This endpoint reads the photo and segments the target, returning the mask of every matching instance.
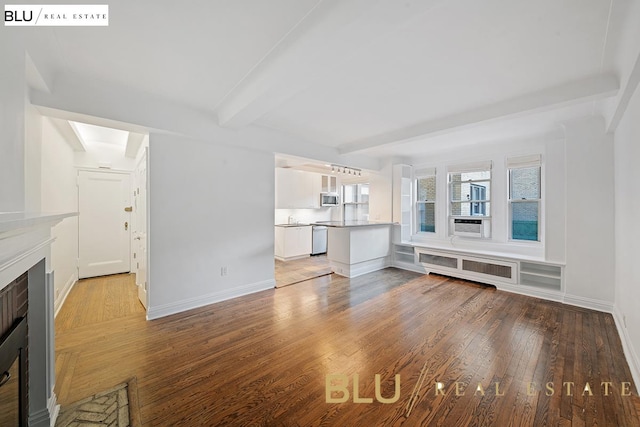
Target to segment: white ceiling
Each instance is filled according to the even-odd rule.
[[[619,27],[625,22],[610,22],[612,17],[623,17],[627,2],[604,0],[269,0],[205,0],[189,2],[139,0],[110,2],[110,25],[105,28],[54,28],[62,72],[80,73],[99,82],[114,83],[204,111],[223,127],[238,128],[252,124],[276,129],[322,145],[336,148],[341,153],[357,153],[376,157],[391,156],[416,157],[457,145],[480,143],[554,131],[563,120],[599,112],[604,100],[616,94],[618,86],[613,60]]]

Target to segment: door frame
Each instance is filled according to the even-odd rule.
[[[137,173],[141,164],[145,161],[145,213],[144,211],[145,219],[145,224],[146,226],[144,231],[146,251],[145,264],[146,262],[146,275],[145,279],[146,283],[145,302],[144,306],[146,312],[148,312],[150,288],[149,259],[149,234],[150,224],[149,226],[150,216],[149,189],[149,145],[143,147],[144,152],[136,164],[134,171],[132,173],[134,183],[138,186],[137,177]],[[136,286],[138,293],[138,298],[140,295],[140,290],[136,279]],[[133,232],[132,234],[131,239],[132,249],[134,245],[133,238]],[[136,223],[136,229],[138,226]]]

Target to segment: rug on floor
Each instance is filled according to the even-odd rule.
[[[135,378],[126,382],[90,396],[72,404],[61,407],[56,423],[56,427],[97,426],[120,427],[135,427],[140,426],[137,401],[137,391]]]

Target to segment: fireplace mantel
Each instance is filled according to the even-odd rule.
[[[76,213],[0,213],[0,291],[24,273],[28,271],[28,287],[29,309],[28,321],[29,335],[29,425],[39,427],[52,426],[57,416],[58,407],[53,389],[55,382],[55,365],[53,290],[53,272],[51,266],[51,245],[53,241],[51,228],[65,218],[78,215]]]

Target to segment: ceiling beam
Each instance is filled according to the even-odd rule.
[[[254,125],[237,130],[220,127],[208,113],[169,101],[152,94],[140,92],[128,87],[93,79],[79,74],[59,73],[53,93],[32,90],[30,101],[43,115],[125,130],[138,133],[168,133],[182,135],[190,139],[204,141],[272,153],[276,152],[321,160],[331,163],[347,164],[362,168],[375,170],[379,169],[379,159],[361,155],[340,155],[336,148],[312,143],[302,138],[279,131]]]
[[[132,158],[136,158],[144,139],[145,135],[143,134],[133,132],[129,132],[125,152],[125,157]]]
[[[615,110],[607,126],[607,132],[611,133],[615,131],[625,113],[633,95],[640,85],[640,56],[639,54],[625,86],[620,96],[619,101],[616,105]]]
[[[318,3],[240,82],[223,100],[217,107],[218,121],[221,126],[237,128],[250,124],[309,86],[316,80],[330,73],[340,73],[341,64],[352,58],[356,52],[368,46],[373,46],[377,40],[401,28],[408,22],[444,0],[395,0],[379,2],[368,0],[326,0]]]
[[[507,118],[522,117],[573,105],[577,105],[589,101],[595,101],[617,95],[619,89],[619,82],[615,76],[608,74],[604,74],[548,88],[479,108],[433,120],[428,121],[386,133],[340,145],[338,149],[341,154],[355,153],[376,147],[395,144],[456,131],[480,124]]]
[[[80,152],[86,152],[86,147],[84,143],[70,123],[66,120],[61,119],[54,117],[48,117],[63,137],[66,142],[70,145],[73,151]]]

